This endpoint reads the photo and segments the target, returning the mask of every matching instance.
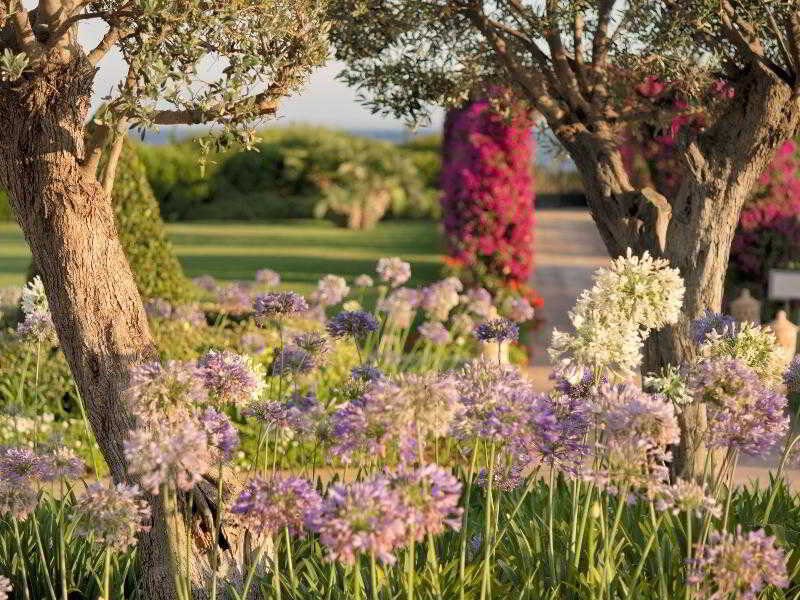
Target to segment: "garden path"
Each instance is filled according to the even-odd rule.
[[[591,286],[593,271],[610,263],[607,252],[588,211],[584,209],[538,209],[536,213],[535,246],[535,270],[531,284],[543,298],[544,306],[536,312],[542,321],[537,329],[528,339],[530,358],[529,374],[537,390],[546,391],[551,387],[549,382],[550,364],[547,350],[553,329],[569,330],[568,314],[581,291]],[[769,481],[769,469],[777,466],[778,456],[761,459],[742,459],[735,475],[737,483],[744,484],[756,479],[763,486]],[[800,469],[787,469],[786,477],[796,489],[800,489]]]

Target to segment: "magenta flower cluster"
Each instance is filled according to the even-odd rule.
[[[486,273],[491,278],[521,284],[527,283],[532,271],[534,204],[532,165],[534,157],[534,143],[531,120],[523,108],[512,103],[510,115],[499,114],[492,105],[495,98],[474,100],[461,109],[448,112],[445,126],[442,173],[441,177],[443,219],[449,254],[473,283],[482,283]],[[502,97],[502,90],[494,90],[493,95]]]

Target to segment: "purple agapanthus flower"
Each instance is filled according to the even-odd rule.
[[[239,344],[242,350],[249,354],[258,355],[264,352],[267,348],[267,341],[264,336],[258,333],[251,332],[249,333],[245,333],[240,339]]]
[[[477,339],[481,341],[495,341],[500,343],[506,341],[513,341],[518,339],[519,335],[519,328],[517,324],[506,318],[500,318],[482,323],[476,327],[474,334]]]
[[[320,541],[327,549],[329,558],[352,566],[361,553],[373,555],[384,563],[391,564],[395,562],[394,549],[407,542],[408,509],[404,505],[399,494],[391,489],[389,480],[384,477],[377,477],[372,480],[345,485],[336,484],[331,487],[321,509],[309,516],[308,524],[311,529],[319,534]]]
[[[317,364],[312,355],[304,349],[291,345],[287,345],[280,350],[275,357],[271,369],[271,375],[277,375],[300,374],[307,373],[314,369]]]
[[[264,388],[262,376],[253,369],[251,359],[227,350],[219,351],[211,350],[198,360],[198,366],[202,369],[203,381],[211,397],[219,404],[242,405],[257,397]]]
[[[793,356],[793,358],[783,376],[783,381],[789,394],[793,394],[800,393],[800,355]]]
[[[384,375],[382,371],[373,365],[366,364],[353,367],[351,370],[351,377],[356,380],[370,382],[382,378]]]
[[[77,531],[83,535],[93,535],[96,541],[118,552],[123,552],[136,544],[138,533],[149,530],[151,511],[138,486],[121,483],[111,487],[98,483],[93,483],[88,486],[84,494],[78,499],[75,509],[75,518],[78,522]]]
[[[264,268],[256,271],[255,278],[256,282],[267,287],[277,287],[280,283],[281,279],[279,274],[273,270]]]
[[[208,393],[204,384],[204,372],[193,363],[173,360],[166,363],[151,362],[138,365],[131,370],[129,387],[126,391],[127,400],[132,412],[142,422],[157,420],[173,410],[199,405],[207,401]]]
[[[205,275],[199,276],[192,279],[193,283],[200,288],[208,292],[214,292],[217,288],[217,283],[216,279],[212,275]]]
[[[293,344],[309,353],[314,359],[316,363],[321,362],[330,350],[330,345],[327,339],[321,334],[317,332],[308,332],[295,336],[292,340]]]
[[[690,385],[697,399],[706,403],[708,422],[706,443],[710,446],[734,449],[750,455],[762,455],[782,440],[788,430],[789,419],[785,412],[787,401],[786,397],[762,384],[755,372],[740,360],[725,358],[716,358],[702,361],[691,376]]]
[[[409,532],[417,541],[421,541],[428,535],[438,535],[448,527],[456,530],[460,529],[463,509],[459,507],[462,486],[461,482],[448,471],[437,465],[426,465],[413,470],[403,470],[388,474],[390,486],[399,496],[408,513],[408,523]]]
[[[435,321],[429,321],[422,324],[418,327],[418,331],[421,336],[431,342],[432,344],[441,345],[447,344],[450,340],[450,334],[446,327],[441,322]]]
[[[690,329],[690,334],[693,341],[697,344],[702,344],[710,333],[715,332],[721,335],[733,334],[736,321],[732,316],[719,313],[707,309],[705,313],[700,317],[691,322]]]
[[[0,480],[5,481],[13,485],[25,485],[34,481],[51,481],[54,477],[54,466],[48,457],[38,454],[29,448],[21,447],[5,447],[0,449]]]
[[[253,301],[250,287],[245,282],[237,282],[221,287],[216,290],[217,302],[226,313],[243,314],[250,311]]]
[[[335,316],[328,322],[327,329],[330,335],[335,338],[339,338],[350,337],[356,339],[361,339],[367,336],[371,332],[377,330],[379,326],[377,319],[371,314],[364,311],[344,311]]]
[[[199,415],[199,421],[206,431],[208,435],[208,443],[209,447],[217,451],[221,460],[226,461],[231,459],[235,451],[239,446],[239,436],[238,431],[231,421],[229,417],[213,408],[209,407]]]
[[[172,315],[173,308],[170,302],[162,298],[153,298],[145,303],[145,311],[148,317],[154,318],[167,319]]]
[[[780,588],[787,588],[790,582],[787,573],[786,556],[783,550],[776,545],[774,537],[767,536],[763,529],[744,534],[739,526],[734,534],[726,532],[711,532],[707,544],[698,547],[696,558],[693,562],[688,580],[689,585],[699,585],[700,597],[710,600],[722,600],[734,597],[741,600],[755,600],[766,586],[771,585]]]
[[[309,310],[309,306],[305,298],[294,292],[272,292],[263,294],[257,296],[254,303],[255,317],[258,324],[263,325],[268,322],[292,316]]]
[[[309,481],[298,477],[289,477],[275,476],[268,480],[257,476],[246,483],[230,510],[250,529],[260,534],[273,535],[287,528],[296,535],[302,532],[308,519],[313,515],[318,515],[322,506],[322,499]]]

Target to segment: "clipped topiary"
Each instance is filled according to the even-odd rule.
[[[192,286],[185,276],[172,246],[167,237],[157,201],[147,178],[145,168],[132,143],[126,141],[118,164],[112,198],[119,235],[140,292],[144,298],[163,298],[174,303],[184,302],[192,298]]]

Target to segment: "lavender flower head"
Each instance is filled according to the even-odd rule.
[[[373,315],[364,311],[357,311],[349,312],[345,311],[338,314],[329,321],[327,327],[328,333],[335,338],[342,338],[349,337],[355,339],[363,339],[370,333],[378,329],[379,324]]]
[[[235,451],[239,446],[239,435],[237,430],[227,415],[219,412],[215,409],[210,407],[204,410],[199,417],[199,422],[204,428],[208,436],[208,446],[218,454],[218,459],[214,462],[226,461],[231,459]]]
[[[468,290],[466,297],[468,304],[468,310],[480,318],[489,319],[497,315],[497,312],[493,304],[493,300],[490,292],[484,288],[481,287]]]
[[[422,290],[420,305],[432,321],[446,321],[451,310],[459,304],[459,291],[460,281],[454,278],[449,278],[444,280],[434,283]]]
[[[192,279],[193,283],[200,288],[208,292],[214,292],[217,288],[217,283],[216,279],[212,275],[205,275],[199,276]]]
[[[219,405],[228,404],[240,406],[260,397],[265,388],[263,368],[249,357],[243,356],[227,350],[219,351],[211,350],[198,360],[198,365],[202,370],[204,384],[211,398]]]
[[[720,335],[726,336],[730,336],[734,335],[734,329],[737,321],[731,316],[720,313],[707,309],[704,314],[691,322],[690,327],[690,335],[695,344],[702,344],[706,339],[710,333],[715,332]]]
[[[317,332],[308,332],[295,336],[292,341],[294,345],[310,354],[314,359],[316,363],[320,364],[330,350],[330,346],[328,340],[321,334]]]
[[[367,364],[358,366],[351,368],[351,378],[361,381],[370,382],[384,377],[384,375],[380,369],[372,365]]]
[[[271,368],[271,374],[275,376],[279,376],[291,374],[300,374],[307,373],[314,369],[317,365],[312,355],[304,349],[291,345],[287,345],[278,352],[273,361]]]
[[[748,455],[762,455],[782,440],[788,430],[789,418],[784,414],[788,399],[762,384],[755,372],[740,360],[725,358],[703,360],[692,375],[690,385],[697,399],[706,403],[708,418],[708,426],[706,435],[708,447],[719,447],[739,450]]]
[[[131,369],[129,387],[126,391],[126,397],[131,411],[142,422],[160,419],[174,411],[204,403],[209,398],[204,383],[204,371],[192,363],[179,361],[170,361],[165,364],[157,362],[144,363]]]
[[[111,488],[99,483],[93,483],[88,486],[85,493],[77,501],[75,517],[78,521],[77,532],[82,535],[93,535],[96,541],[118,552],[123,552],[136,544],[138,533],[148,530],[151,512],[147,502],[141,498],[141,490],[135,485],[131,486],[121,483]]]
[[[767,536],[763,529],[744,534],[739,525],[735,534],[724,532],[712,532],[707,545],[697,547],[697,555],[687,582],[691,585],[699,585],[700,597],[710,600],[723,600],[734,597],[743,600],[755,600],[766,586],[771,585],[780,588],[787,588],[790,582],[787,575],[786,556],[782,549],[776,546],[774,537]]]
[[[50,312],[37,311],[32,313],[26,314],[23,321],[18,324],[15,332],[18,338],[33,343],[51,346],[58,342],[57,336]]]
[[[80,477],[85,473],[86,467],[82,459],[77,456],[72,450],[67,447],[62,445],[54,449],[46,458],[50,464],[51,476],[54,479],[74,479]]]
[[[202,327],[207,325],[206,315],[197,304],[189,303],[191,304],[183,304],[175,306],[173,309],[170,317],[172,321],[189,325],[196,327]]]
[[[793,356],[793,358],[783,376],[783,381],[789,394],[795,394],[800,393],[800,355]]]
[[[251,417],[262,423],[271,429],[289,431],[299,435],[312,431],[316,423],[323,416],[324,410],[313,394],[302,396],[295,394],[289,402],[271,401],[261,401],[253,403],[243,412],[244,416]]]
[[[518,323],[522,323],[533,319],[535,314],[535,310],[527,299],[522,297],[516,297],[508,300],[505,306],[508,318]]]
[[[450,342],[450,334],[446,327],[441,322],[435,321],[428,321],[418,326],[418,331],[421,336],[436,345],[443,345]]]
[[[394,290],[389,296],[378,303],[378,309],[387,313],[387,321],[397,328],[405,328],[410,327],[413,319],[415,309],[419,306],[421,295],[417,290],[402,287]]]
[[[240,339],[239,344],[242,349],[249,354],[258,355],[264,352],[267,348],[267,341],[265,337],[258,333],[250,332],[252,333],[245,333]]]
[[[13,480],[6,480],[0,479],[0,517],[8,514],[21,521],[27,518],[35,509],[38,503],[39,495],[30,482],[16,482]]]
[[[9,596],[8,594],[12,593],[13,591],[11,583],[9,579],[3,576],[0,576],[0,600],[8,600]]]
[[[237,515],[244,525],[256,533],[271,536],[287,528],[296,536],[302,532],[310,515],[319,513],[322,506],[322,499],[308,480],[297,477],[288,477],[276,476],[270,479],[265,479],[257,476],[247,482],[231,508],[231,512]]]
[[[399,496],[408,513],[407,527],[417,541],[421,541],[428,535],[438,535],[448,527],[455,530],[460,530],[463,510],[458,506],[462,488],[461,482],[448,471],[437,465],[426,465],[417,469],[389,474],[390,486]]]
[[[170,302],[162,298],[154,298],[147,301],[144,306],[147,316],[151,318],[168,319],[172,314],[173,308]]]
[[[267,287],[277,287],[280,283],[281,279],[279,274],[273,270],[264,268],[256,271],[255,278],[256,282]]]
[[[224,312],[235,314],[243,314],[249,312],[253,302],[251,291],[248,285],[243,282],[237,282],[216,289],[217,301]]]
[[[505,318],[500,318],[482,323],[476,327],[474,334],[477,339],[484,342],[491,341],[495,341],[499,343],[517,340],[519,336],[519,327],[513,322]]]
[[[7,482],[11,485],[26,485],[32,482],[51,481],[54,477],[54,468],[52,462],[46,457],[38,454],[26,447],[6,447],[0,449],[0,481]]]
[[[125,457],[128,463],[130,474],[139,477],[142,486],[152,494],[158,494],[162,485],[174,484],[181,490],[188,491],[209,471],[214,461],[213,451],[209,446],[209,435],[205,427],[189,414],[185,414],[183,419],[173,421],[152,421],[148,427],[132,431],[123,445]]]
[[[22,290],[21,301],[21,306],[22,310],[26,315],[49,312],[49,305],[42,280],[37,274]]]
[[[310,310],[307,301],[301,296],[294,292],[270,292],[256,297],[254,305],[256,323],[262,326],[271,321],[278,320],[295,315]]]
[[[361,274],[354,279],[353,286],[360,288],[368,288],[374,286],[373,278],[366,274]]]
[[[318,304],[324,307],[332,306],[341,303],[344,298],[349,294],[350,289],[347,285],[345,279],[339,276],[329,274],[319,280],[317,288],[313,293],[312,300]]]
[[[398,493],[392,490],[389,481],[384,477],[378,477],[371,480],[347,485],[336,484],[331,487],[321,509],[309,517],[308,524],[311,529],[319,534],[321,543],[327,547],[329,560],[336,560],[348,565],[354,565],[360,553],[372,554],[384,563],[391,564],[395,562],[394,549],[408,541],[406,537],[408,513]]]
[[[397,257],[379,259],[376,268],[376,272],[382,281],[389,284],[393,288],[401,286],[409,280],[411,276],[411,265]]]
[[[713,497],[706,494],[705,487],[691,481],[679,479],[672,486],[664,486],[656,491],[656,508],[660,511],[669,511],[676,515],[681,512],[693,514],[700,519],[706,513],[716,518],[720,517],[722,513],[721,508]]]

